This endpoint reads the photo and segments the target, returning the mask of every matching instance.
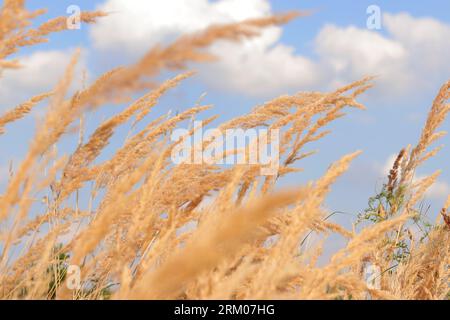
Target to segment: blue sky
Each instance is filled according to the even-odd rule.
[[[332,125],[333,134],[309,148],[321,150],[318,154],[298,164],[306,170],[283,180],[283,185],[298,185],[320,176],[330,163],[355,150],[363,150],[363,154],[357,159],[344,177],[335,185],[327,203],[331,210],[345,211],[355,215],[366,205],[368,199],[383,183],[383,171],[392,156],[409,143],[415,144],[432,101],[441,84],[450,77],[448,54],[450,50],[450,2],[442,0],[416,1],[399,0],[373,1],[278,1],[258,0],[238,1],[231,0],[153,1],[135,0],[57,1],[29,1],[29,7],[35,9],[45,7],[49,9],[48,13],[37,20],[38,24],[52,17],[66,15],[67,6],[76,4],[84,11],[108,4],[119,9],[97,26],[82,25],[82,29],[53,35],[50,42],[22,50],[18,57],[34,56],[34,63],[42,63],[42,68],[27,69],[26,64],[19,77],[6,73],[0,79],[0,112],[43,90],[51,89],[51,85],[61,74],[75,48],[83,48],[82,66],[88,71],[90,79],[111,67],[132,62],[154,43],[168,41],[180,34],[180,30],[197,30],[209,22],[224,22],[243,17],[295,10],[313,10],[310,16],[298,19],[279,29],[270,30],[259,42],[250,44],[250,50],[234,45],[217,47],[212,50],[228,53],[222,62],[205,66],[191,66],[199,71],[198,75],[171,92],[159,105],[154,115],[165,113],[170,109],[183,110],[193,105],[202,93],[208,92],[204,102],[214,104],[214,110],[204,115],[219,114],[222,121],[249,111],[252,107],[280,94],[309,90],[330,90],[368,74],[377,74],[376,87],[360,99],[367,107],[367,111],[349,110],[349,115]],[[35,120],[42,113],[38,111],[35,115],[7,128],[8,134],[0,137],[4,150],[10,150],[0,159],[0,176],[3,180],[8,161],[18,162],[32,137]],[[437,157],[429,161],[417,174],[430,174],[440,168],[444,169],[437,185],[427,200],[436,212],[450,190],[450,174],[447,170],[450,154],[446,146]],[[378,5],[382,14],[382,29],[368,30],[366,9],[370,5]],[[117,111],[117,107],[109,107],[88,116],[88,124],[93,124]],[[64,139],[60,147],[63,152],[73,146],[73,140]],[[220,11],[213,4],[228,2]],[[109,148],[113,150],[121,141],[115,139]],[[449,146],[449,136],[439,142]],[[118,135],[126,133],[127,127],[118,131]],[[448,120],[443,129],[448,131]]]

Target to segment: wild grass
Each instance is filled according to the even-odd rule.
[[[440,151],[430,147],[445,134],[438,131],[449,111],[450,80],[437,93],[418,143],[401,150],[381,192],[372,199],[357,221],[360,227],[350,230],[329,221],[323,204],[334,182],[347,170],[358,151],[335,161],[319,179],[292,189],[279,191],[276,187],[281,177],[300,170],[296,166],[302,159],[314,155],[305,148],[330,133],[325,128],[352,108],[365,109],[356,99],[372,86],[372,77],[364,78],[332,92],[301,92],[276,98],[256,107],[248,113],[219,125],[219,129],[264,127],[281,130],[279,174],[275,176],[262,176],[258,164],[225,166],[201,164],[174,164],[170,154],[177,144],[167,138],[174,129],[196,118],[209,123],[216,118],[202,118],[202,113],[212,106],[197,105],[178,114],[151,118],[151,112],[163,95],[194,74],[186,71],[158,85],[155,76],[167,69],[174,71],[186,69],[190,62],[207,62],[215,58],[204,50],[218,40],[239,41],[256,35],[267,26],[286,23],[296,17],[296,12],[234,24],[213,26],[201,33],[181,37],[170,45],[155,47],[136,63],[107,72],[91,84],[71,95],[69,91],[78,57],[76,52],[63,77],[52,92],[36,96],[0,116],[0,135],[8,134],[6,129],[27,115],[39,102],[48,101],[46,116],[37,124],[35,133],[26,153],[10,176],[0,200],[0,298],[6,299],[368,299],[448,299],[450,232],[449,212],[450,196],[442,208],[440,219],[434,224],[423,224],[427,234],[413,234],[411,224],[423,223],[418,203],[438,176],[439,172],[416,182],[414,178],[415,169]],[[49,34],[65,30],[65,18],[56,18],[35,29],[29,28],[31,20],[44,11],[28,12],[20,0],[5,0],[0,12],[0,69],[20,67],[20,61],[7,59],[23,47],[43,42]],[[144,95],[104,122],[86,139],[82,121],[84,115],[110,103],[119,103],[145,89]],[[317,262],[323,251],[321,244],[304,249],[302,240],[312,231],[327,237],[336,233],[347,239],[346,244],[331,257],[327,264],[319,266]],[[106,160],[98,160],[117,128],[130,123],[136,128]],[[56,146],[63,136],[79,140],[76,149],[70,155],[59,155]],[[81,286],[75,289],[68,288],[70,266],[80,266]],[[365,276],[367,267],[376,267],[379,286],[372,286]],[[101,12],[83,13],[82,21],[91,23],[105,15]],[[197,225],[180,234],[180,229],[193,221]],[[42,199],[42,204],[36,205],[36,198]]]

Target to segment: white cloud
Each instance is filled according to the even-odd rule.
[[[205,0],[195,0],[191,1],[177,0],[163,2],[155,0],[146,1],[130,0],[107,0],[99,9],[106,11],[113,11],[112,15],[100,21],[92,27],[91,36],[94,44],[98,49],[113,51],[120,50],[130,56],[135,57],[157,43],[164,43],[184,33],[194,32],[203,29],[212,24],[235,22],[250,18],[267,16],[272,12],[268,0],[223,0],[212,2]],[[202,71],[201,76],[209,85],[250,95],[268,95],[281,92],[291,87],[300,88],[317,83],[317,69],[313,63],[304,57],[296,56],[293,48],[278,43],[283,30],[279,27],[272,27],[265,30],[260,37],[250,39],[238,44],[227,42],[216,43],[211,50],[214,54],[220,58],[218,62],[199,67]]]
[[[441,22],[432,18],[416,18],[406,13],[396,14],[398,15],[384,14],[384,24],[394,40],[402,44],[408,53],[407,68],[414,71],[414,79],[418,86],[434,86],[434,81],[439,81],[446,80],[450,71],[450,63],[448,63],[448,54],[450,51],[450,35],[450,25]]]
[[[448,52],[450,52],[450,42],[444,39],[450,39],[450,26],[432,18],[416,18],[406,13],[402,13],[395,15],[386,13],[384,16],[384,23],[392,37],[403,45],[409,52],[411,56],[415,58],[426,57],[423,62],[428,67],[438,68],[445,67],[448,71],[450,68],[448,61]]]
[[[328,79],[333,79],[334,85],[336,86],[353,81],[367,75],[378,75],[378,84],[391,91],[400,91],[407,87],[411,76],[405,64],[408,58],[408,53],[401,43],[385,37],[375,32],[357,28],[352,26],[344,28],[337,27],[333,25],[326,25],[320,32],[315,40],[316,49],[321,58],[321,67],[326,69],[328,75]]]
[[[388,35],[384,36],[379,33],[354,27],[341,28],[334,26],[325,26],[316,38],[316,48],[322,59],[321,66],[328,65],[328,72],[337,84],[350,81],[368,74],[380,76],[377,80],[378,87],[383,93],[400,94],[411,92],[412,87],[421,87],[423,91],[437,86],[447,78],[450,71],[450,65],[448,61],[448,52],[450,52],[450,42],[442,39],[450,39],[450,26],[431,18],[416,18],[406,13],[394,14],[385,13],[383,17],[383,25],[386,29]]]
[[[271,96],[283,93],[290,89],[311,88],[318,83],[321,75],[319,70],[315,63],[304,57],[295,54],[292,47],[277,43],[281,35],[281,28],[275,27],[264,31],[261,37],[246,41],[242,44],[223,42],[217,44],[212,47],[212,52],[220,58],[219,62],[203,66],[201,75],[207,83],[216,87],[227,90],[255,96]]]
[[[99,9],[113,12],[112,16],[101,20],[92,28],[91,35],[94,45],[99,49],[113,51],[119,49],[133,57],[144,52],[153,45],[171,40],[183,33],[193,32],[203,29],[210,24],[235,22],[250,18],[266,16],[271,14],[270,2],[266,0],[223,0],[212,2],[205,0],[195,0],[191,1],[175,0],[169,2],[128,0],[107,0]],[[218,43],[211,48],[212,52],[220,58],[217,63],[200,66],[202,79],[210,85],[218,88],[251,95],[260,95],[264,96],[279,93],[290,88],[311,87],[318,82],[318,70],[314,63],[301,56],[295,55],[294,48],[278,43],[283,30],[279,27],[272,27],[265,30],[260,37],[250,39],[239,44],[224,42]]]
[[[169,1],[151,0],[108,0],[98,8],[112,13],[109,17],[100,20],[91,28],[91,36],[96,47],[107,50],[125,50],[129,53],[142,53],[150,47],[158,43],[167,41],[182,34],[201,30],[212,24],[232,22],[250,18],[264,16],[270,14],[270,4],[265,0],[223,0],[212,2],[205,0],[173,0]]]
[[[19,69],[6,69],[0,76],[0,111],[14,107],[18,104],[24,102],[33,96],[39,94],[52,90],[59,80],[70,62],[72,51],[61,51],[55,50],[53,51],[38,51],[28,56],[18,58],[22,67]],[[84,65],[84,58],[82,58],[78,65],[76,79],[80,79],[80,72]]]
[[[221,60],[200,67],[202,79],[208,84],[221,89],[246,94],[265,97],[286,92],[291,88],[302,90],[327,86],[334,87],[357,79],[366,75],[378,75],[376,91],[396,95],[410,92],[413,86],[426,85],[434,88],[450,71],[447,55],[450,50],[450,42],[442,40],[450,38],[450,26],[430,18],[416,18],[402,12],[401,14],[384,14],[384,26],[387,32],[385,36],[378,32],[352,26],[344,27],[325,25],[318,33],[314,42],[314,48],[318,58],[314,60],[296,53],[293,47],[280,43],[282,27],[273,27],[265,30],[260,37],[249,40],[239,44],[223,42],[215,44],[211,49]],[[113,12],[109,17],[100,20],[91,30],[91,36],[95,47],[109,53],[115,52],[135,58],[157,43],[163,43],[172,40],[181,34],[200,30],[212,24],[233,22],[245,19],[270,15],[272,11],[268,0],[220,0],[216,1],[200,0],[175,0],[163,2],[156,0],[106,0],[100,9]]]

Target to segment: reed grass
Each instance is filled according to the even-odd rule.
[[[414,180],[415,170],[440,150],[429,148],[445,134],[437,131],[449,112],[450,81],[444,84],[437,94],[417,145],[400,150],[383,189],[360,218],[364,226],[350,230],[327,220],[328,213],[323,204],[332,185],[348,168],[360,152],[345,155],[331,165],[321,178],[289,190],[277,190],[276,185],[282,176],[299,171],[297,164],[313,154],[306,147],[329,134],[325,128],[345,115],[344,110],[365,108],[356,99],[373,85],[371,76],[361,79],[332,92],[304,92],[278,97],[254,108],[249,113],[220,124],[218,129],[267,127],[281,130],[280,168],[277,176],[260,175],[260,165],[235,165],[226,167],[206,164],[174,164],[169,156],[177,144],[166,137],[184,122],[200,117],[210,106],[197,105],[179,114],[152,118],[151,112],[163,95],[194,74],[185,70],[190,62],[207,62],[215,58],[204,50],[218,40],[236,41],[256,36],[264,27],[287,23],[299,13],[288,13],[271,17],[212,27],[200,33],[184,36],[165,47],[155,47],[134,64],[105,73],[89,86],[70,96],[69,91],[78,55],[74,54],[64,76],[51,92],[39,95],[0,116],[0,134],[7,134],[6,129],[28,115],[36,105],[48,99],[46,115],[37,125],[34,137],[0,197],[0,298],[7,299],[365,299],[448,299],[450,208],[450,196],[442,208],[441,217],[421,240],[409,231],[410,222],[421,218],[417,203],[436,180],[438,172],[419,181]],[[64,18],[55,18],[35,29],[30,28],[31,20],[45,11],[27,12],[22,0],[5,0],[0,12],[0,69],[20,67],[20,61],[7,59],[23,47],[43,42],[51,33],[65,31]],[[59,155],[55,147],[62,137],[73,136],[73,127],[85,114],[112,102],[120,102],[143,89],[146,93],[112,117],[102,122],[85,143],[83,127],[79,127],[79,143],[71,155]],[[305,248],[302,240],[313,231],[325,237],[338,233],[347,239],[346,244],[332,256],[327,264],[320,266],[316,263],[323,250],[321,245]],[[130,123],[135,129],[107,160],[98,160],[117,128]],[[72,291],[66,285],[69,265],[79,265],[82,277],[81,287]],[[367,266],[379,267],[380,287],[374,288],[366,281],[364,271]],[[159,85],[155,76],[167,69],[181,73]],[[87,12],[82,15],[82,22],[92,23],[106,15],[101,12]],[[45,194],[41,206],[36,207],[33,198]],[[186,225],[194,222],[197,226],[185,229]],[[270,246],[266,239],[276,239]],[[206,118],[205,124],[216,119]]]

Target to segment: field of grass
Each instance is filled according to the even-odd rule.
[[[74,54],[62,78],[52,92],[40,94],[0,115],[0,135],[8,135],[8,126],[17,126],[38,104],[47,104],[46,114],[36,125],[36,131],[25,155],[10,172],[5,190],[0,196],[0,299],[445,299],[449,299],[450,217],[450,195],[434,223],[424,221],[418,204],[440,173],[414,180],[415,169],[441,150],[431,146],[445,134],[439,130],[450,109],[450,80],[438,89],[419,140],[401,150],[379,194],[369,200],[351,231],[331,221],[323,203],[334,183],[346,171],[360,151],[330,160],[331,165],[320,179],[286,190],[277,187],[279,178],[294,173],[304,157],[319,157],[304,149],[330,133],[325,127],[355,109],[365,109],[357,98],[373,85],[371,77],[359,79],[333,92],[302,92],[289,96],[281,96],[253,108],[251,112],[218,125],[218,130],[262,128],[280,131],[279,169],[277,175],[262,175],[259,164],[239,164],[228,166],[212,164],[175,164],[171,156],[177,145],[195,133],[195,128],[175,142],[169,139],[172,132],[184,124],[200,119],[206,125],[216,119],[203,117],[204,111],[213,107],[199,104],[181,113],[152,117],[152,109],[157,107],[159,99],[182,81],[189,81],[193,73],[185,69],[191,62],[206,63],[214,58],[205,49],[217,41],[236,41],[255,36],[265,27],[284,24],[297,17],[296,12],[234,24],[214,26],[200,33],[181,37],[169,45],[156,47],[132,65],[111,70],[72,95],[71,88],[79,53]],[[2,69],[20,68],[20,62],[8,58],[22,48],[44,42],[51,33],[65,31],[66,17],[56,18],[33,30],[29,23],[41,13],[24,10],[24,1],[5,0],[0,12],[0,82]],[[346,244],[332,255],[323,266],[316,263],[323,251],[320,241],[310,246],[303,245],[311,232],[327,237],[337,233],[346,239]],[[124,105],[123,110],[102,122],[90,136],[84,136],[83,115],[114,103]],[[99,159],[117,128],[131,123],[136,130],[123,137],[123,145],[106,159]],[[72,154],[60,155],[55,145],[63,138],[79,141]],[[93,23],[105,15],[99,11],[81,14],[82,23]],[[180,74],[161,83],[156,82],[160,73],[167,70]],[[197,143],[196,148],[203,151],[212,141]],[[143,92],[142,97],[130,103],[130,97]],[[230,154],[215,154],[217,160]]]

